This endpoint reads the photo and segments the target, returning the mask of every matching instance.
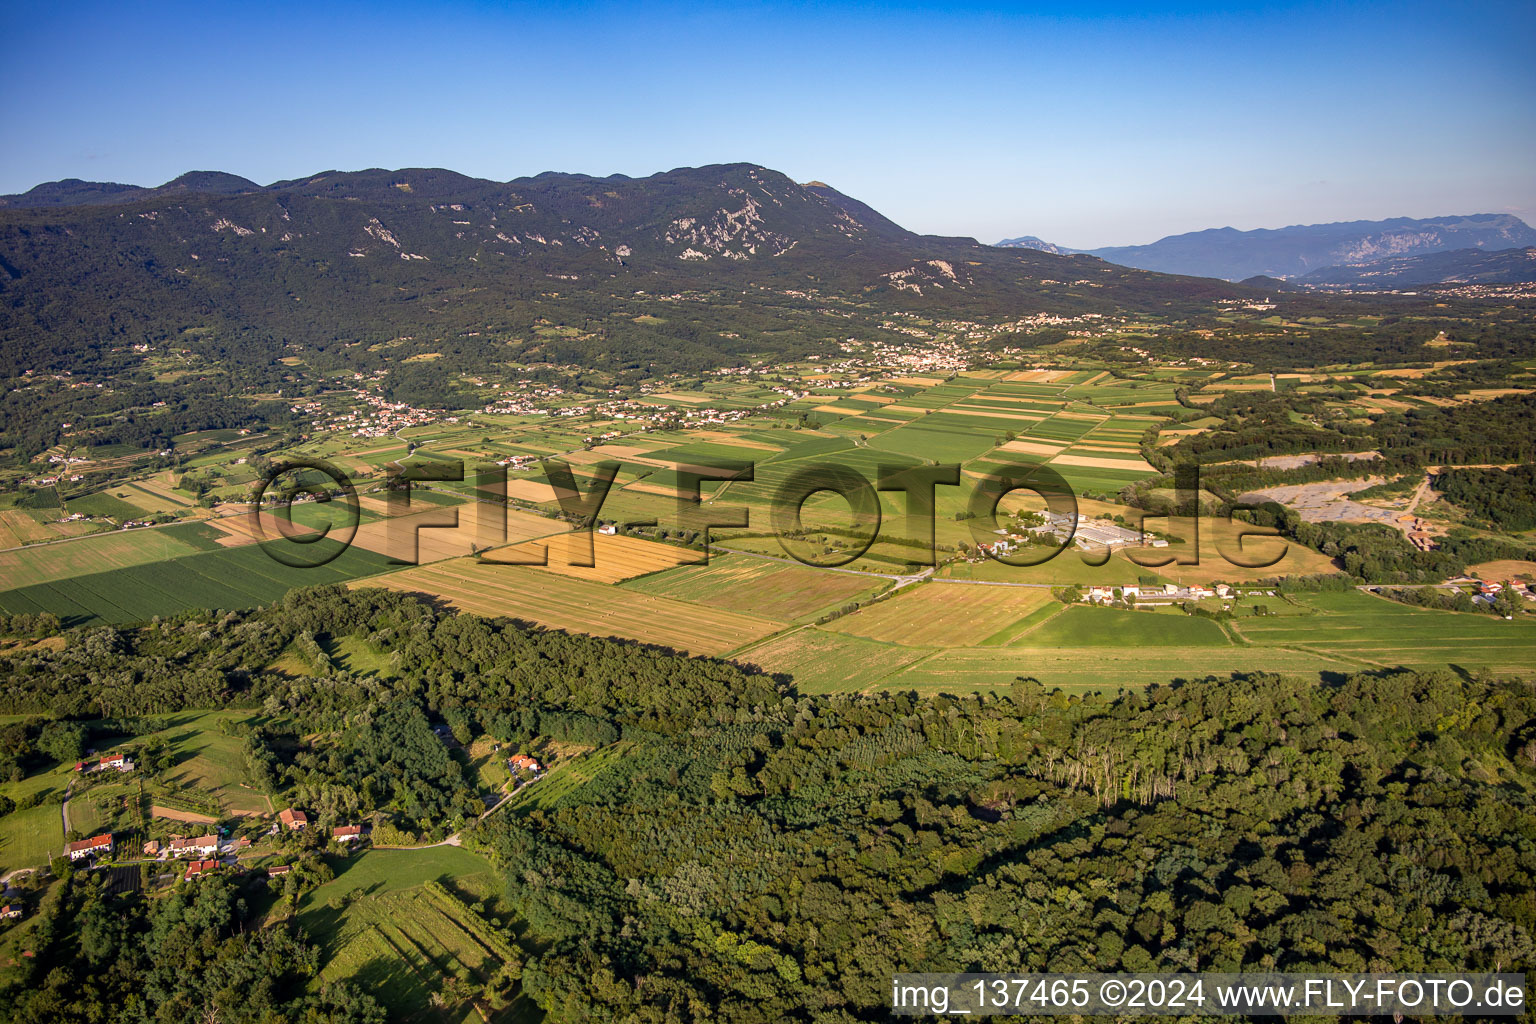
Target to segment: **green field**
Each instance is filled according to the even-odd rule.
[[[161,527],[113,531],[86,537],[0,552],[0,576],[7,590],[110,571],[116,569],[168,560],[195,553],[217,551],[223,547],[217,541],[222,534],[213,527],[198,522]]]
[[[853,575],[821,571],[800,565],[736,555],[713,555],[708,566],[686,566],[633,579],[621,585],[624,589],[707,605],[752,608],[756,613],[784,622],[807,622],[848,602],[866,598],[886,585],[884,581]]]
[[[304,897],[299,920],[326,952],[319,982],[351,980],[383,1002],[395,1020],[432,1022],[480,1018],[470,1005],[502,966],[491,934],[501,930],[505,914],[489,918],[464,906],[496,888],[486,861],[465,850],[450,846],[418,851],[371,851],[335,864],[338,877]],[[445,901],[422,886],[429,881],[442,881],[461,894],[460,902]],[[497,1022],[517,1020],[530,1009],[517,1001],[490,1016]],[[330,906],[336,899],[344,902],[341,912]]]
[[[14,812],[0,819],[0,874],[19,868],[40,866],[62,851],[63,841],[62,821],[59,804],[46,804]]]
[[[294,587],[347,581],[396,568],[385,556],[354,547],[326,565],[314,568],[292,568],[275,562],[257,545],[248,545],[176,557],[171,559],[28,586],[0,592],[0,610],[13,614],[51,612],[72,626],[95,622],[128,623],[198,608],[243,608],[276,601]]]

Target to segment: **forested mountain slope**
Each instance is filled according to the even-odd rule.
[[[1217,282],[1174,278],[1116,267],[1092,258],[983,246],[973,240],[916,235],[823,184],[800,185],[777,172],[748,163],[673,170],[641,179],[552,174],[498,183],[433,169],[323,173],[262,188],[232,175],[198,171],[154,190],[68,181],[40,187],[0,208],[0,375],[42,368],[79,369],[104,348],[173,340],[192,330],[223,334],[234,356],[266,358],[284,341],[323,346],[339,340],[480,339],[497,345],[543,318],[580,324],[604,319],[616,298],[682,292],[724,307],[749,329],[736,338],[613,326],[610,342],[546,353],[556,361],[657,361],[727,366],[749,353],[822,350],[826,341],[773,322],[775,303],[829,296],[946,317],[1106,311],[1130,308],[1161,313],[1208,309],[1215,299],[1241,291]]]

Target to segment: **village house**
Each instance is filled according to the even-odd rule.
[[[296,831],[301,830],[307,826],[309,822],[304,812],[289,808],[285,808],[278,815],[280,823],[288,829]]]
[[[151,857],[157,857],[161,851],[161,845],[159,841],[155,840],[150,840],[143,845],[143,855]]]
[[[12,919],[21,917],[23,913],[23,908],[18,904],[7,904],[0,907],[0,919]]]
[[[291,871],[291,865],[287,864],[282,864],[278,865],[271,865],[266,868],[269,877],[277,877],[285,875]]]
[[[218,851],[219,841],[217,835],[209,834],[198,837],[191,837],[172,840],[168,846],[169,854],[174,857],[189,856],[205,857]]]
[[[331,837],[338,842],[350,843],[362,838],[362,827],[357,825],[345,825],[332,828]]]
[[[519,753],[508,758],[508,765],[514,773],[520,770],[526,770],[536,775],[543,771],[541,764],[531,756]]]
[[[184,876],[185,879],[191,879],[217,868],[221,863],[216,859],[202,859],[192,861],[188,866]]]
[[[71,862],[87,857],[101,855],[111,856],[114,848],[114,841],[111,833],[104,833],[79,841],[67,844],[66,853]]]
[[[75,766],[75,772],[87,772],[112,768],[125,772],[133,770],[136,765],[122,753],[101,755],[96,762],[78,761]]]

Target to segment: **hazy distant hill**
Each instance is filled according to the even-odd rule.
[[[1393,289],[1455,283],[1502,284],[1536,282],[1536,246],[1492,251],[1466,249],[1323,268],[1296,279],[1298,284],[1356,289]]]
[[[1025,248],[1057,254],[1070,254],[1080,251],[1070,249],[1051,243],[1032,235],[1008,239],[1004,239],[996,243],[996,247],[1005,248]]]
[[[414,348],[471,352],[521,336],[529,359],[629,367],[724,364],[749,354],[836,350],[838,328],[827,312],[786,314],[785,306],[824,306],[815,296],[839,296],[870,308],[947,316],[1206,309],[1231,286],[1128,269],[1085,256],[989,247],[970,239],[917,235],[822,183],[798,184],[777,171],[745,163],[679,169],[638,179],[549,173],[502,183],[435,169],[330,171],[263,187],[234,175],[198,171],[153,189],[74,181],[39,186],[0,207],[0,377],[39,365],[67,366],[89,351],[191,336],[222,339],[228,360],[251,358],[253,336],[266,339],[258,359],[295,344],[324,348],[364,340],[407,356]],[[615,315],[616,303],[638,295],[677,295],[710,301],[679,302],[663,323]]]
[[[1502,250],[1536,244],[1536,231],[1513,215],[1479,214],[1467,216],[1420,219],[1403,218],[1241,231],[1228,227],[1166,237],[1149,245],[1100,248],[1090,254],[1121,265],[1171,273],[1216,277],[1236,281],[1258,275],[1280,278],[1298,277],[1322,268],[1460,249]]]

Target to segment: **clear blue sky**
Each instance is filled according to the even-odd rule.
[[[664,5],[360,4],[142,5],[2,2],[0,6],[0,60],[8,93],[0,109],[0,194],[64,176],[156,185],[188,169],[224,169],[265,183],[333,168],[440,166],[499,180],[551,170],[641,175],[682,165],[745,160],[832,184],[918,231],[997,238],[1028,233],[1077,247],[1146,242],[1175,231],[1492,211],[1536,217],[1536,4],[1275,4],[1227,10],[1215,2],[1154,5],[736,4],[706,9]]]

